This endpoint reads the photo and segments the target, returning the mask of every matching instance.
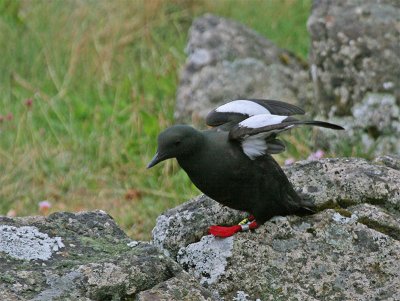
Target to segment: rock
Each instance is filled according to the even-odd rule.
[[[397,156],[383,156],[372,162],[358,158],[326,159],[298,162],[284,169],[296,189],[316,204],[320,211],[314,215],[303,217],[293,216],[275,217],[253,232],[243,232],[226,239],[215,238],[209,235],[200,238],[199,231],[218,221],[218,206],[208,211],[213,201],[204,196],[198,198],[169,211],[159,218],[153,233],[156,243],[174,257],[184,269],[217,296],[226,300],[328,300],[398,300],[400,296],[400,169],[395,168],[400,161]],[[242,217],[240,212],[224,210],[224,223],[236,224]],[[184,224],[186,225],[183,237],[178,234]],[[194,213],[196,218],[184,219]],[[177,253],[177,246],[181,246]]]
[[[139,293],[136,300],[139,301],[155,301],[153,300],[162,301],[208,301],[219,300],[217,296],[213,296],[210,292],[199,284],[196,279],[187,273],[183,272],[182,273],[173,278],[165,281],[148,290]]]
[[[316,145],[322,148],[326,148],[340,153],[344,148],[344,143],[351,147],[356,146],[366,154],[370,154],[374,156],[391,153],[396,154],[400,154],[400,106],[397,105],[394,96],[389,94],[367,93],[362,101],[354,105],[351,111],[352,116],[344,116],[340,117],[333,115],[329,116],[329,121],[342,125],[346,130],[339,133],[334,131],[329,131],[325,129],[318,129],[317,134]],[[324,117],[318,117],[318,119],[324,119]]]
[[[204,248],[203,240],[181,249],[180,253],[185,259],[184,264],[192,275],[212,275],[216,268],[220,276],[215,279],[209,277],[208,288],[217,292],[227,300],[231,300],[241,292],[245,292],[252,300],[258,299],[263,300],[398,300],[400,296],[400,242],[357,221],[357,217],[345,217],[331,209],[329,209],[310,217],[302,218],[292,216],[273,219],[253,233],[241,233],[231,240],[231,255],[223,266],[207,266],[208,262],[213,259],[209,257],[209,248]],[[209,236],[210,246],[222,240]],[[215,253],[218,258],[218,252],[227,252],[216,248]]]
[[[227,263],[227,259],[232,256],[233,241],[233,237],[229,237],[225,239],[216,239],[211,235],[203,236],[200,241],[189,245],[180,249],[177,255],[177,260],[186,270],[190,269],[199,280],[200,278],[200,283],[204,285],[209,285],[217,281],[220,276],[225,272],[225,267]],[[203,260],[206,256],[207,260]]]
[[[400,32],[400,2],[396,0],[374,1],[343,0],[337,1],[321,0],[315,1],[307,25],[312,40],[310,57],[311,73],[314,84],[315,97],[314,102],[314,113],[322,116],[345,127],[346,133],[334,133],[324,130],[319,131],[318,137],[319,147],[323,147],[333,150],[345,149],[345,144],[354,151],[356,146],[366,154],[372,156],[391,153],[400,154],[400,50],[399,46]]]
[[[181,205],[167,211],[157,218],[156,225],[152,232],[154,245],[160,248],[168,256],[175,258],[180,248],[198,240],[207,234],[208,227],[216,223],[223,224],[228,224],[235,220],[240,220],[246,217],[246,213],[240,212],[223,206],[204,195],[200,196]]]
[[[399,241],[400,241],[400,220],[399,216],[395,216],[388,213],[376,206],[368,204],[362,204],[354,206],[349,207],[346,209],[357,217],[357,221],[368,226],[368,227],[377,231],[385,234]]]
[[[311,72],[316,93],[315,106],[315,113],[322,111],[326,114],[332,112],[339,116],[350,115],[353,107],[363,99],[368,92],[391,94],[396,100],[396,104],[400,107],[400,52],[399,48],[400,26],[400,4],[398,0],[375,1],[343,0],[336,1],[324,0],[318,0],[313,3],[312,12],[307,24],[311,39],[311,51],[310,58]]]
[[[139,292],[151,289],[157,285],[166,281],[177,281],[182,278],[182,269],[172,260],[159,252],[157,248],[150,243],[133,241],[126,236],[109,215],[102,211],[76,213],[55,213],[47,217],[32,217],[14,218],[0,217],[0,300],[120,300],[133,299]],[[194,279],[181,289],[188,294],[192,293],[191,289]],[[207,290],[196,287],[194,294],[201,292],[204,296],[211,295]],[[197,300],[212,300],[206,298]],[[192,279],[188,274],[187,279]]]
[[[211,15],[207,14],[194,21],[189,33],[189,40],[186,50],[188,57],[182,73],[177,95],[175,118],[179,121],[189,121],[197,123],[201,119],[213,108],[228,100],[242,97],[251,98],[263,98],[278,99],[293,103],[304,103],[312,94],[312,86],[304,63],[288,51],[279,48],[255,32],[238,23]]]
[[[314,202],[319,208],[336,207],[346,208],[352,205],[363,203],[367,203],[380,206],[395,212],[400,212],[400,171],[385,166],[380,164],[374,164],[364,159],[354,158],[339,158],[331,159],[329,158],[316,161],[300,161],[284,169],[293,185],[306,197]]]
[[[342,125],[347,129],[345,134],[327,130],[318,130],[318,145],[322,148],[336,150],[350,148],[353,154],[357,145],[369,157],[390,153],[400,154],[400,3],[396,0],[375,1],[343,0],[335,1],[315,0],[307,25],[311,36],[310,73],[306,64],[287,51],[278,48],[272,43],[246,27],[235,22],[207,14],[195,20],[192,25],[186,50],[188,57],[182,72],[178,90],[175,117],[178,122],[189,122],[204,126],[202,121],[209,111],[224,102],[239,98],[266,98],[282,100],[301,106],[319,119],[332,121]]]
[[[376,158],[374,161],[374,162],[379,163],[388,167],[398,170],[400,170],[400,155],[394,155],[388,156],[390,155],[384,155],[386,156],[381,156]]]
[[[295,216],[275,217],[253,232],[238,233],[234,237],[219,239],[205,234],[211,224],[231,224],[237,222],[247,214],[226,208],[205,196],[201,196],[161,215],[153,232],[154,243],[133,241],[120,230],[111,217],[102,211],[86,212],[76,214],[61,212],[46,217],[0,218],[0,300],[185,300],[294,300],[399,300],[400,294],[400,158],[396,156],[382,156],[371,162],[361,159],[327,159],[299,162],[284,169],[296,189],[316,204],[320,211],[312,216],[300,217]]]

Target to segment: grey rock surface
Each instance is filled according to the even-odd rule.
[[[377,155],[390,153],[400,155],[400,106],[396,104],[396,100],[394,96],[389,94],[373,93],[367,93],[363,99],[354,105],[349,116],[336,116],[333,114],[329,117],[329,121],[342,125],[346,130],[341,132],[329,131],[325,129],[318,129],[316,143],[319,147],[326,148],[335,151],[339,151],[343,149],[345,143],[349,146],[357,146],[366,154]],[[318,119],[324,119],[324,117],[318,117]]]
[[[299,105],[318,119],[333,121],[344,126],[347,131],[343,134],[328,130],[319,130],[319,147],[335,150],[357,145],[364,153],[373,156],[390,153],[400,154],[400,2],[396,0],[375,1],[343,0],[335,1],[321,0],[315,1],[307,24],[311,39],[309,62],[310,68],[289,52],[279,48],[269,41],[255,32],[235,22],[207,14],[195,20],[192,25],[186,50],[188,57],[181,74],[181,80],[178,88],[175,115],[176,121],[193,123],[199,126],[204,126],[202,121],[209,111],[219,105],[232,99],[243,98],[263,98],[276,99]]]
[[[182,272],[175,277],[165,281],[148,290],[141,292],[137,295],[137,301],[206,301],[210,301],[219,300],[218,296],[215,296],[210,293],[210,291],[201,286],[197,280],[186,272]]]
[[[217,223],[222,224],[229,224],[234,220],[240,220],[246,217],[246,213],[237,211],[223,206],[203,194],[181,205],[167,211],[157,218],[156,225],[152,232],[154,245],[158,247],[167,255],[175,258],[180,248],[201,239],[207,233],[208,227]]]
[[[250,300],[258,299],[263,300],[398,300],[400,296],[400,242],[359,222],[356,216],[345,217],[330,208],[311,217],[301,218],[293,216],[276,218],[268,222],[254,233],[241,233],[232,240],[232,254],[227,260],[223,272],[218,279],[208,285],[209,289],[218,291],[226,300],[231,300],[236,296],[238,291],[243,291],[250,296]],[[207,275],[211,272],[207,265],[210,258],[201,241],[190,245],[180,251],[185,260],[189,273]],[[211,237],[208,239],[217,241],[222,239]],[[204,250],[203,256],[199,255]]]
[[[211,224],[235,224],[248,214],[223,207],[205,196],[200,196],[161,215],[153,232],[153,243],[132,241],[118,227],[110,216],[101,211],[77,213],[56,213],[46,217],[0,218],[0,300],[208,300],[399,300],[400,292],[400,157],[387,155],[376,158],[373,162],[352,158],[299,162],[285,168],[290,180],[298,191],[315,203],[320,211],[310,216],[275,217],[254,231],[241,233],[227,239],[219,239],[205,234]]]
[[[275,217],[253,232],[243,232],[226,239],[204,236],[200,239],[198,234],[211,224],[219,223],[216,210],[222,210],[224,218],[221,223],[236,224],[243,215],[238,211],[236,216],[233,210],[211,206],[213,201],[202,196],[165,213],[170,223],[165,223],[166,218],[160,216],[153,232],[154,240],[172,256],[177,253],[176,259],[181,266],[216,295],[225,300],[316,300],[398,300],[400,296],[400,168],[400,158],[395,156],[381,156],[372,162],[357,158],[326,159],[299,162],[284,168],[290,180],[298,191],[317,205],[319,212],[313,215],[304,217],[291,216]],[[182,219],[192,214],[196,214],[196,219]],[[184,226],[186,235],[182,236],[177,235]]]
[[[380,164],[381,164],[396,170],[400,170],[400,155],[383,155],[385,156],[380,156],[376,158],[375,158],[374,162]]]
[[[133,241],[126,236],[109,215],[102,211],[93,211],[74,214],[65,212],[52,214],[48,217],[34,217],[14,218],[0,217],[0,300],[122,300],[133,299],[139,292],[151,289],[157,285],[168,280],[174,281],[175,275],[182,277],[183,272],[179,265],[161,253],[156,247],[149,243]],[[196,282],[187,274],[187,285],[183,285],[181,289],[190,294],[192,285],[189,281]],[[207,290],[197,287],[195,292],[199,291],[207,297]],[[212,300],[206,298],[196,300]],[[164,293],[170,293],[167,288]]]
[[[340,0],[336,1],[324,0],[314,1],[311,15],[308,21],[308,29],[312,40],[310,58],[311,72],[316,92],[315,107],[317,112],[322,111],[328,113],[333,110],[337,115],[349,115],[353,106],[365,97],[366,92],[379,92],[394,95],[398,107],[400,103],[400,2],[396,0],[386,0],[382,1],[368,0],[364,1],[354,0]]]
[[[202,236],[200,241],[189,245],[186,247],[180,249],[177,255],[177,260],[186,270],[190,269],[199,280],[200,278],[200,283],[204,285],[209,285],[217,281],[221,275],[225,273],[225,267],[227,263],[227,259],[232,256],[233,243],[234,241],[233,237],[229,237],[224,239],[215,239],[212,235]],[[198,265],[201,265],[201,269],[197,269]],[[203,259],[207,257],[207,261]]]
[[[181,74],[180,84],[177,93],[177,99],[175,117],[178,121],[187,121],[195,123],[204,118],[207,113],[216,106],[230,100],[242,97],[249,98],[261,98],[278,99],[293,103],[302,103],[312,96],[312,86],[305,63],[301,61],[288,51],[279,48],[262,36],[240,24],[226,19],[207,14],[194,21],[189,33],[189,40],[186,50],[188,58]]]
[[[380,206],[398,213],[400,210],[400,171],[378,164],[372,163],[364,159],[354,158],[336,158],[334,159],[323,159],[316,161],[301,161],[284,169],[293,185],[306,197],[314,202],[319,208],[336,207],[346,208],[347,206],[363,203],[368,203]]]

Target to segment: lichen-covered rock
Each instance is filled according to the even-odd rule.
[[[189,33],[189,39],[186,49],[188,58],[181,74],[181,79],[177,94],[175,117],[178,121],[190,122],[203,126],[202,121],[209,111],[224,102],[239,98],[266,98],[282,100],[299,105],[320,119],[326,118],[345,127],[347,132],[343,134],[328,130],[319,131],[318,146],[333,149],[357,145],[368,154],[375,155],[391,153],[400,154],[400,2],[396,0],[375,1],[343,0],[334,1],[323,0],[315,1],[307,24],[312,40],[309,59],[310,68],[289,52],[278,48],[272,43],[246,27],[235,22],[207,14],[194,21]]]
[[[206,206],[213,206],[213,201],[203,196],[175,208],[159,218],[153,234],[154,240],[166,242],[159,244],[172,255],[177,254],[177,262],[216,295],[227,300],[327,300],[396,300],[400,298],[400,169],[395,168],[400,161],[397,156],[382,156],[371,162],[361,159],[349,158],[299,162],[284,168],[290,180],[301,194],[315,203],[321,212],[305,217],[275,217],[253,232],[238,233],[233,237],[222,239],[209,236],[199,237],[199,228],[208,228],[210,218],[217,223],[215,210],[229,211],[229,215],[224,215],[223,223],[237,223],[242,215],[217,207],[209,211]],[[186,224],[184,217],[195,213],[197,217]],[[185,224],[185,236],[178,236],[181,226]],[[159,240],[160,233],[166,234]],[[165,223],[167,216],[171,223]],[[176,254],[177,245],[181,247]]]
[[[375,159],[374,162],[380,164],[384,165],[386,166],[400,171],[400,155],[383,155],[385,156],[380,156]]]
[[[208,285],[216,282],[221,275],[225,272],[225,267],[227,263],[227,258],[232,257],[233,241],[233,237],[229,237],[224,239],[214,239],[213,235],[203,236],[199,242],[191,244],[184,248],[181,248],[177,255],[177,260],[186,270],[191,269],[196,277],[200,279],[200,283],[204,285]],[[205,262],[205,257],[209,258]]]
[[[388,209],[400,212],[400,171],[378,164],[372,163],[364,159],[354,158],[331,158],[315,161],[300,161],[284,169],[293,185],[306,197],[314,202],[319,208],[336,207],[341,207],[345,208],[349,206],[364,203],[376,204]]]
[[[348,206],[347,210],[357,217],[357,221],[368,226],[369,228],[374,229],[379,232],[383,233],[399,241],[400,241],[400,216],[388,213],[387,211],[377,206],[372,205],[368,204],[361,204],[349,207]]]
[[[56,252],[65,246],[62,242],[60,237],[51,238],[45,233],[40,232],[35,226],[26,226],[18,227],[7,225],[0,225],[0,251],[5,253],[11,257],[24,260],[48,260],[54,252]]]
[[[181,205],[167,211],[157,218],[156,225],[152,232],[153,238],[153,243],[162,250],[165,254],[174,258],[181,247],[188,245],[190,243],[198,241],[202,236],[206,235],[209,226],[217,224],[228,224],[235,220],[239,220],[246,217],[246,213],[240,212],[223,206],[204,195],[201,195]]]
[[[240,233],[232,239],[231,256],[226,259],[223,273],[220,272],[221,267],[207,264],[214,259],[209,256],[208,248],[204,248],[202,241],[190,245],[179,252],[185,256],[185,264],[190,274],[206,277],[213,274],[215,268],[220,274],[216,280],[209,276],[208,288],[216,291],[227,300],[232,300],[242,290],[254,301],[257,297],[261,300],[398,300],[400,296],[400,242],[357,221],[357,216],[346,217],[330,209],[312,216],[303,218],[293,216],[276,218],[268,222],[253,233]],[[216,248],[216,256],[225,250]],[[222,240],[209,236],[210,241]]]
[[[165,281],[148,290],[142,292],[137,295],[137,301],[155,301],[153,300],[162,301],[214,301],[221,300],[216,296],[212,295],[208,290],[201,286],[197,280],[192,276],[186,272],[182,272],[175,277]]]
[[[164,255],[154,246],[147,242],[139,242],[133,241],[126,236],[109,215],[101,211],[76,213],[56,213],[46,217],[34,217],[14,218],[0,217],[0,300],[124,300],[135,297],[140,291],[151,289],[156,285],[181,274],[183,270],[173,261]],[[191,293],[190,286],[186,286],[186,290]]]
[[[316,93],[315,106],[316,112],[322,111],[326,113],[333,111],[338,115],[349,115],[353,106],[365,97],[366,92],[377,92],[389,94],[395,97],[397,106],[400,106],[400,51],[399,47],[400,27],[400,2],[396,0],[377,1],[373,0],[360,1],[356,0],[340,0],[334,1],[320,0],[313,3],[312,13],[307,24],[312,39],[310,59],[311,71]]]
[[[204,117],[211,109],[225,101],[242,97],[251,98],[266,98],[283,100],[294,103],[303,103],[312,96],[312,85],[304,63],[287,51],[278,48],[274,44],[255,32],[238,23],[211,15],[207,14],[194,21],[189,33],[189,40],[186,50],[188,57],[182,73],[177,95],[175,118],[180,121],[187,121],[196,122]]]
[[[350,116],[336,116],[333,114],[329,117],[329,121],[339,124],[347,130],[339,132],[323,129],[318,129],[316,142],[318,146],[338,151],[342,149],[344,142],[351,146],[358,146],[364,153],[376,155],[392,153],[400,155],[400,106],[396,104],[396,100],[394,96],[389,94],[375,93],[367,93],[364,98],[353,106]],[[323,116],[317,118],[324,120]]]

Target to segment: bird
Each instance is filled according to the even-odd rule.
[[[294,214],[311,214],[315,212],[315,208],[312,202],[298,194],[279,165],[271,155],[280,153],[285,150],[285,144],[277,137],[281,133],[302,125],[323,127],[335,130],[345,130],[341,126],[323,121],[295,119],[292,115],[302,115],[306,112],[298,106],[277,100],[257,99],[237,99],[228,102],[210,111],[206,117],[205,121],[209,128],[205,130],[198,130],[189,125],[179,124],[171,126],[158,135],[156,153],[146,168],[150,168],[163,161],[172,158],[176,158],[180,166],[187,174],[192,182],[199,190],[212,199],[225,206],[249,213],[249,218],[236,225],[230,226],[224,226],[212,225],[207,232],[217,237],[228,237],[238,232],[255,229],[274,216],[284,216]]]

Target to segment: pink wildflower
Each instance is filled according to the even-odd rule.
[[[308,158],[306,159],[313,161],[313,160],[317,160],[323,158],[325,154],[324,151],[319,149],[315,152],[310,154]]]
[[[292,164],[295,163],[295,159],[293,158],[289,158],[285,160],[284,165],[287,166]]]
[[[45,200],[46,201],[43,201],[39,202],[39,210],[42,214],[46,214],[51,207],[52,206],[50,202]]]
[[[6,115],[6,119],[9,121],[11,121],[13,118],[14,117],[12,113],[11,112]]]
[[[6,216],[7,214],[7,217],[15,217],[17,213],[16,214],[16,210],[12,209],[11,209],[7,212]]]
[[[33,101],[33,99],[29,98],[25,100],[25,104],[28,108],[32,107]]]

